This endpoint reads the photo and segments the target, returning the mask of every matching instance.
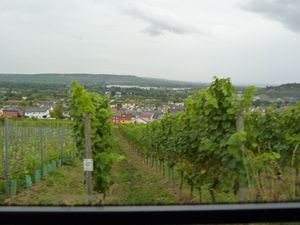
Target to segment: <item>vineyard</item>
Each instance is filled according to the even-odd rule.
[[[266,108],[252,108],[252,98],[255,88],[251,87],[247,88],[242,95],[237,93],[229,79],[215,79],[210,86],[197,92],[185,100],[185,109],[179,113],[165,114],[162,119],[143,124],[123,124],[113,127],[111,118],[113,114],[107,98],[97,93],[89,92],[77,82],[72,82],[69,103],[69,112],[73,121],[60,121],[8,120],[2,121],[0,129],[2,146],[0,170],[0,187],[2,200],[32,186],[57,168],[75,161],[75,166],[61,171],[71,186],[79,187],[75,194],[83,195],[90,189],[89,195],[102,194],[102,200],[92,204],[130,204],[190,202],[203,203],[253,201],[283,201],[300,199],[300,103],[294,104],[281,108],[274,106]],[[82,159],[93,160],[93,170],[82,171]],[[59,186],[61,181],[57,181],[53,184]],[[33,191],[30,196],[35,195]]]
[[[1,180],[0,187],[2,200],[15,195],[25,189],[30,187],[35,183],[39,183],[42,178],[46,178],[53,171],[63,165],[68,165],[74,159],[78,166],[78,159],[82,160],[87,159],[92,161],[93,178],[91,171],[84,171],[85,177],[83,181],[80,185],[82,191],[86,185],[88,192],[88,198],[95,197],[97,193],[101,193],[104,199],[113,181],[111,172],[113,164],[123,159],[122,156],[113,151],[112,121],[111,121],[112,113],[107,98],[95,93],[86,91],[80,84],[74,81],[71,88],[69,106],[69,111],[73,121],[63,121],[55,120],[51,121],[31,120],[19,120],[5,119],[1,125],[1,143],[3,147],[1,154],[1,162],[0,166],[1,174]],[[79,178],[75,183],[81,182]],[[83,175],[83,170],[78,176]],[[56,185],[60,185],[58,180]],[[84,197],[84,192],[80,194]]]
[[[62,165],[70,162],[75,155],[74,144],[71,131],[71,123],[63,121],[46,121],[22,120],[4,119],[0,125],[0,143],[3,149],[0,154],[1,163],[0,164],[0,200],[14,195],[23,190],[32,186],[32,184],[37,183],[44,177],[45,177],[54,170]]]
[[[242,96],[237,95],[229,79],[215,79],[210,87],[198,92],[185,100],[186,108],[182,113],[164,115],[162,120],[149,123],[145,125],[125,125],[119,126],[122,132],[134,147],[134,151],[142,157],[147,164],[166,174],[170,183],[177,185],[180,190],[189,187],[192,200],[194,192],[198,194],[198,202],[243,201],[273,201],[297,199],[299,195],[299,168],[300,118],[300,104],[289,106],[283,109],[271,107],[264,110],[251,108],[252,96],[255,88],[249,87]]]

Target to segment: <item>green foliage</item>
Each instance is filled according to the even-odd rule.
[[[189,97],[185,101],[186,109],[182,112],[175,114],[167,114],[160,121],[156,121],[143,125],[120,125],[121,131],[146,159],[157,159],[171,168],[177,166],[183,173],[185,179],[189,185],[197,187],[208,187],[212,191],[216,190],[236,193],[239,185],[246,186],[251,190],[255,187],[261,196],[269,191],[261,184],[266,182],[264,177],[275,177],[285,168],[291,166],[298,170],[300,166],[300,103],[282,109],[275,107],[270,107],[265,110],[259,109],[250,109],[253,99],[254,87],[247,88],[242,96],[237,95],[229,79],[219,79],[215,78],[211,85]],[[260,197],[265,200],[267,195]],[[275,183],[270,180],[270,184]]]
[[[26,175],[33,177],[37,169],[40,170],[46,165],[54,160],[60,160],[65,162],[75,151],[71,134],[71,121],[53,120],[37,120],[28,118],[26,119],[9,119],[7,140],[8,142],[8,160],[4,162],[4,149],[0,153],[0,179],[2,180],[0,183],[0,196],[2,195],[4,180],[4,166],[7,165],[9,175],[8,180],[15,180],[18,184],[18,191],[25,187],[24,179]],[[0,143],[4,148],[5,135],[4,121],[0,120],[0,125]]]
[[[227,143],[228,145],[228,153],[232,155],[236,161],[242,161],[242,157],[241,150],[242,146],[246,143],[247,139],[247,133],[244,131],[239,131],[241,132],[234,133],[229,139]]]
[[[52,118],[63,119],[64,117],[63,112],[64,114],[63,102],[59,101],[55,104],[55,107],[51,113],[50,111],[50,114]]]
[[[94,162],[94,179],[95,183],[94,187],[96,191],[99,191],[105,194],[108,190],[110,185],[112,182],[111,178],[112,176],[111,171],[113,163],[115,163],[123,158],[112,152],[113,148],[112,125],[111,116],[112,118],[112,112],[109,106],[107,98],[97,93],[89,92],[84,89],[77,81],[73,81],[71,85],[71,89],[69,107],[70,116],[71,116],[74,122],[73,131],[76,141],[77,146],[82,157],[84,152],[84,122],[83,117],[84,113],[89,113],[91,117],[92,143],[92,150]]]
[[[299,169],[300,155],[298,151],[300,140],[300,109],[299,103],[293,106],[288,106],[282,109],[270,107],[264,110],[257,109],[247,113],[245,123],[246,121],[246,129],[248,134],[247,145],[248,148],[256,152],[275,152],[281,155],[280,163],[282,167],[286,167],[292,165],[294,168]]]
[[[185,178],[189,184],[193,184],[199,187],[205,183],[213,189],[233,188],[234,182],[231,182],[238,178],[237,173],[245,175],[242,168],[241,151],[241,147],[246,141],[246,132],[237,132],[236,127],[236,115],[238,110],[248,108],[252,98],[253,88],[247,90],[241,101],[239,100],[229,79],[215,79],[209,87],[198,92],[186,99],[185,103],[186,107],[185,111],[175,114],[169,115],[165,115],[161,121],[157,121],[144,125],[125,125],[121,126],[122,131],[132,143],[136,145],[143,156],[158,158],[161,162],[166,162],[169,169],[176,165],[186,173]]]
[[[242,100],[240,104],[241,109],[249,109],[249,108],[251,105],[253,101],[253,94],[254,94],[256,90],[255,86],[250,86],[246,88],[242,97]]]

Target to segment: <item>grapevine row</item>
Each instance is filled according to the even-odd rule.
[[[277,196],[266,189],[272,189],[282,174],[289,174],[286,170],[299,168],[299,162],[300,109],[299,104],[295,106],[290,106],[285,109],[270,108],[265,110],[250,110],[254,88],[252,87],[247,88],[243,96],[237,94],[229,79],[215,79],[209,87],[196,93],[185,101],[186,109],[182,112],[175,114],[167,114],[160,121],[156,121],[143,125],[120,125],[121,130],[135,148],[151,165],[157,164],[163,172],[165,165],[168,169],[168,177],[170,181],[174,180],[174,168],[179,171],[180,177],[180,189],[185,181],[191,187],[191,191],[197,189],[201,198],[203,188],[207,188],[212,201],[216,201],[216,194],[231,196],[236,200],[276,200]]]
[[[0,199],[3,199],[11,195],[14,195],[25,187],[30,187],[33,183],[38,182],[42,177],[47,176],[49,172],[65,163],[67,163],[75,153],[72,135],[71,137],[70,123],[63,121],[49,121],[45,122],[28,119],[20,120],[6,119],[6,121],[1,121],[0,126],[0,133],[1,137],[0,142],[2,149],[1,148],[0,159],[1,161],[0,166]]]
[[[113,152],[112,121],[111,123],[112,112],[109,106],[108,100],[106,97],[94,92],[89,92],[77,82],[72,81],[69,106],[69,111],[73,121],[73,134],[76,141],[76,145],[80,155],[84,156],[85,143],[84,126],[84,114],[89,113],[91,120],[91,130],[92,152],[94,163],[94,170],[93,174],[94,186],[94,190],[106,194],[112,182],[112,176],[111,171],[113,163],[119,160],[120,156]]]

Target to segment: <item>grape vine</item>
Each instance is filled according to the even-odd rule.
[[[94,163],[94,171],[93,175],[94,183],[94,190],[106,194],[112,182],[112,176],[111,171],[113,163],[120,160],[121,156],[113,152],[112,121],[111,123],[112,112],[109,106],[107,98],[97,93],[89,92],[82,87],[77,81],[73,81],[71,85],[71,89],[69,107],[70,114],[74,122],[73,129],[73,133],[75,137],[77,147],[83,158],[84,150],[84,124],[83,117],[84,113],[89,113],[91,116],[92,142],[92,148]]]
[[[197,189],[201,198],[201,188],[206,187],[209,191],[212,202],[216,201],[216,192],[231,193],[238,197],[245,187],[250,193],[254,188],[256,197],[263,200],[272,198],[263,189],[267,187],[266,180],[261,182],[263,176],[272,178],[281,173],[284,168],[295,168],[298,172],[300,156],[299,152],[300,134],[300,104],[283,109],[269,108],[265,110],[259,109],[250,109],[255,88],[251,86],[245,90],[243,95],[238,95],[229,79],[221,79],[215,78],[211,85],[189,97],[185,101],[186,109],[182,112],[175,114],[167,114],[160,121],[156,121],[143,125],[120,125],[121,130],[138,152],[150,165],[159,164],[160,170],[165,172],[164,165],[168,168],[168,178],[171,183],[174,178],[174,166],[180,171],[180,189],[184,181],[188,183],[192,192]],[[239,200],[246,200],[244,195]],[[273,180],[268,185],[274,184]]]

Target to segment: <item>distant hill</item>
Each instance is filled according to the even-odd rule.
[[[264,99],[268,100],[269,99],[277,99],[279,98],[285,100],[296,100],[300,99],[300,83],[291,83],[287,84],[283,84],[278,86],[268,86],[265,88],[259,89],[256,94]]]
[[[201,87],[205,85],[201,83],[186,82],[162,79],[149,78],[145,78],[137,76],[129,75],[121,75],[99,74],[0,74],[0,81],[10,82],[29,83],[37,83],[60,84],[70,84],[71,80],[76,80],[85,85],[101,84],[120,85],[134,85],[156,87]]]

